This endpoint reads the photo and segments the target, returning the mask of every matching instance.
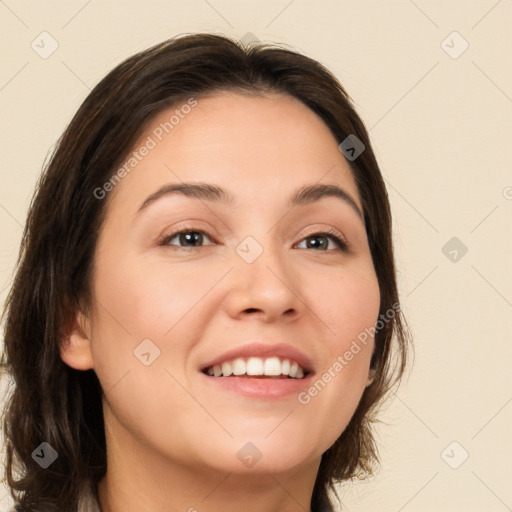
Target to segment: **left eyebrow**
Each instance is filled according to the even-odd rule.
[[[231,192],[216,185],[202,182],[183,182],[181,183],[164,185],[145,199],[136,213],[137,215],[143,210],[156,201],[166,196],[173,195],[181,195],[202,200],[217,202],[229,205],[233,204],[235,200],[234,196]],[[319,184],[315,184],[298,188],[293,194],[289,202],[289,206],[303,205],[315,202],[325,197],[335,197],[341,200],[350,206],[363,221],[363,215],[355,200],[344,190],[336,185]]]
[[[319,184],[314,184],[316,185],[307,186],[300,188],[295,192],[290,201],[290,205],[302,205],[317,201],[325,197],[335,197],[342,200],[352,208],[362,220],[364,219],[363,214],[356,202],[345,190],[335,185]]]

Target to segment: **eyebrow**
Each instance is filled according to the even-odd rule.
[[[235,202],[235,198],[232,193],[216,185],[202,182],[183,182],[181,183],[164,185],[159,189],[146,198],[137,211],[137,215],[153,203],[166,196],[179,195],[208,201],[217,202],[222,204],[231,205]],[[351,207],[363,221],[363,215],[359,207],[353,198],[344,190],[336,185],[322,184],[315,184],[302,187],[296,190],[290,199],[289,206],[296,206],[310,204],[326,197],[334,197],[340,199]]]

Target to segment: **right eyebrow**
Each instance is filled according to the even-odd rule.
[[[229,205],[234,203],[234,196],[226,190],[216,185],[200,182],[195,182],[186,183],[168,184],[163,186],[155,192],[148,196],[138,209],[137,214],[154,202],[165,196],[172,195],[183,195],[189,197],[210,201],[222,202]]]

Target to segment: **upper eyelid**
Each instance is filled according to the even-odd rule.
[[[319,235],[336,236],[341,239],[342,242],[348,246],[349,243],[346,237],[342,232],[337,229],[331,227],[329,228],[315,228],[308,232],[302,236],[301,241],[305,238],[315,235]]]
[[[164,240],[171,239],[179,235],[184,233],[195,232],[200,233],[207,236],[210,240],[214,241],[214,237],[207,232],[206,230],[193,227],[188,227],[184,226],[186,227],[181,228],[166,235],[165,234],[159,237],[160,241]]]

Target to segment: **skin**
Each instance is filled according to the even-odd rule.
[[[321,456],[345,429],[370,379],[369,366],[373,345],[372,339],[328,385],[305,406],[294,395],[272,400],[251,398],[206,384],[199,374],[199,367],[221,353],[252,340],[289,343],[310,357],[317,377],[322,375],[365,329],[375,324],[379,313],[380,294],[363,222],[349,203],[328,196],[310,204],[291,207],[286,204],[297,187],[318,183],[333,184],[345,189],[362,211],[359,195],[349,167],[329,129],[316,114],[294,98],[283,95],[252,96],[235,93],[220,93],[199,99],[197,104],[109,194],[107,215],[99,236],[94,265],[93,306],[89,314],[79,313],[60,354],[64,362],[75,369],[96,371],[104,392],[103,405],[107,440],[108,472],[98,486],[103,512],[238,511],[308,511]],[[163,197],[135,215],[144,200],[163,185],[183,181],[204,181],[228,189],[236,197],[233,206],[177,195]],[[206,236],[194,247],[175,236],[167,245],[158,245],[160,237],[186,228],[204,232]],[[147,337],[159,348],[161,355],[146,367],[134,355],[135,348]],[[234,249],[249,235],[261,245],[263,253],[250,265]],[[250,468],[241,463],[236,453],[249,441],[262,453],[262,459]],[[157,114],[133,148],[138,148],[160,123],[168,120],[175,108]],[[344,252],[329,238],[311,236],[333,228],[350,243],[350,252]],[[307,245],[310,240],[328,243],[327,250]]]

